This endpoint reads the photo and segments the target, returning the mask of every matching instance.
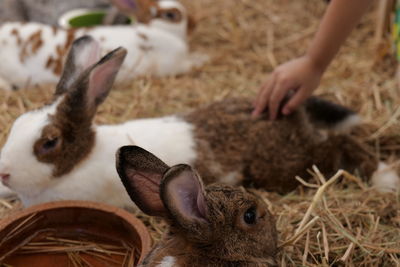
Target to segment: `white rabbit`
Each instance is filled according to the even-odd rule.
[[[191,142],[191,125],[175,117],[169,117],[150,120],[139,120],[117,126],[93,126],[92,121],[97,107],[107,96],[126,54],[126,50],[121,48],[111,52],[99,61],[100,49],[99,44],[89,37],[83,37],[75,41],[67,58],[64,71],[56,90],[54,103],[38,110],[29,112],[21,116],[15,121],[7,141],[1,152],[0,161],[0,178],[4,184],[16,191],[25,206],[56,200],[70,199],[99,201],[122,207],[133,205],[118,178],[114,163],[116,150],[123,145],[131,144],[132,140],[141,144],[167,159],[170,164],[194,160],[187,155],[195,157],[194,144],[188,146]],[[165,154],[164,151],[174,151],[174,155]],[[161,127],[162,131],[156,131]]]
[[[59,17],[64,13],[70,10],[78,8],[107,8],[111,5],[108,0],[67,0],[69,1],[61,0],[0,0],[0,22],[15,21],[33,21],[56,26]]]
[[[159,76],[180,74],[188,71],[193,67],[203,64],[207,57],[189,53],[186,37],[189,29],[193,24],[184,7],[177,1],[167,0],[140,5],[145,8],[139,10],[126,4],[125,0],[112,0],[125,12],[140,12],[139,17],[148,22],[131,25],[101,26],[90,28],[68,29],[61,29],[38,23],[6,23],[0,26],[0,85],[4,89],[15,89],[49,83],[56,83],[60,77],[65,56],[73,40],[84,35],[89,35],[100,42],[104,53],[108,52],[119,46],[126,47],[128,55],[117,78],[117,82],[129,82],[134,77],[140,75],[152,75]]]
[[[148,151],[136,146],[124,146],[117,152],[117,169],[124,186],[134,202],[145,213],[151,216],[162,216],[169,226],[169,230],[165,233],[164,237],[147,255],[140,266],[144,267],[167,266],[190,266],[194,267],[215,266],[276,266],[277,240],[277,232],[274,219],[264,201],[255,194],[247,191],[241,187],[228,186],[216,183],[204,186],[200,175],[189,165],[181,164],[170,167]]]
[[[368,178],[377,169],[377,161],[355,140],[345,134],[322,136],[315,123],[325,123],[324,128],[335,128],[355,118],[356,114],[343,107],[319,99],[311,99],[297,111],[276,121],[270,121],[263,117],[253,121],[250,117],[252,103],[245,99],[225,100],[193,111],[186,115],[177,115],[160,118],[133,120],[120,125],[105,125],[96,127],[92,123],[97,107],[106,98],[127,51],[121,48],[108,54],[99,61],[99,44],[90,37],[83,37],[75,41],[67,58],[63,74],[57,86],[53,103],[20,116],[15,122],[0,155],[0,178],[4,184],[17,192],[25,205],[57,200],[67,199],[100,201],[119,206],[133,205],[118,178],[113,162],[116,150],[123,145],[134,144],[152,152],[169,165],[180,163],[192,164],[201,172],[206,183],[221,181],[232,185],[244,183],[284,193],[294,189],[298,184],[295,179],[296,174],[307,178],[307,169],[316,164],[323,173],[329,174],[341,168],[351,171],[358,169]]]

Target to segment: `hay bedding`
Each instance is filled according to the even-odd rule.
[[[272,69],[280,63],[303,54],[315,30],[326,6],[324,1],[316,0],[258,0],[206,0],[194,1],[184,0],[187,5],[199,19],[198,27],[190,41],[192,49],[210,54],[212,61],[199,70],[179,77],[159,79],[143,78],[135,80],[131,86],[116,88],[102,107],[96,119],[98,123],[119,123],[128,119],[182,112],[209,102],[232,96],[254,96],[261,82]],[[325,178],[321,175],[314,175],[315,179],[287,196],[280,196],[273,193],[261,192],[276,216],[282,249],[279,256],[282,266],[316,266],[322,265],[369,266],[400,266],[400,201],[398,196],[380,194],[371,189],[357,177],[339,173],[333,183],[323,186]],[[400,125],[398,121],[400,114],[400,97],[393,76],[396,65],[384,44],[377,52],[373,39],[375,15],[373,11],[363,19],[327,72],[317,93],[354,108],[364,116],[366,125],[353,132],[367,143],[380,158],[392,160],[396,165],[400,152]],[[0,92],[0,145],[3,144],[14,119],[22,113],[42,105],[42,103],[51,99],[52,87],[45,87],[14,92]],[[154,239],[159,239],[165,226],[160,220],[138,214],[151,228]],[[21,208],[18,200],[0,200],[0,219]]]

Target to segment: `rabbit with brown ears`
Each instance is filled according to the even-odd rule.
[[[189,266],[276,266],[275,256],[277,252],[277,233],[274,219],[265,203],[260,197],[241,188],[216,183],[204,186],[201,177],[191,166],[184,164],[177,165],[170,167],[151,153],[137,146],[125,146],[118,151],[116,167],[120,177],[131,198],[142,211],[151,216],[161,216],[169,223],[169,230],[159,244],[158,243],[146,257],[140,266],[152,267],[157,266],[174,266],[178,267]]]
[[[97,126],[92,123],[98,106],[106,99],[127,53],[126,49],[118,48],[100,58],[100,44],[90,37],[85,36],[75,40],[66,60],[63,73],[55,91],[53,102],[38,109],[22,114],[14,123],[0,155],[0,179],[4,185],[16,192],[25,206],[57,200],[88,200],[102,202],[121,207],[134,206],[119,180],[113,163],[115,152],[119,147],[135,142],[151,150],[166,159],[168,163],[190,162],[194,160],[194,144],[191,138],[191,125],[175,116],[152,119],[135,120],[119,125],[107,125]]]
[[[247,185],[287,194],[298,185],[295,175],[308,178],[307,170],[315,163],[324,174],[328,175],[342,168],[351,172],[358,170],[367,179],[375,172],[373,181],[375,186],[384,191],[396,191],[399,187],[399,178],[392,169],[382,172],[378,169],[378,161],[356,140],[344,133],[333,133],[341,128],[349,128],[359,119],[355,113],[343,107],[315,98],[309,100],[297,112],[272,122],[263,116],[255,120],[251,119],[251,102],[246,99],[230,99],[214,103],[187,113],[155,118],[131,120],[119,125],[94,125],[93,121],[97,108],[106,99],[126,55],[126,50],[122,48],[116,49],[100,59],[100,45],[93,38],[86,36],[75,41],[67,58],[62,76],[56,88],[53,103],[21,115],[14,123],[0,155],[0,181],[18,193],[25,206],[51,201],[68,199],[98,201],[122,207],[133,205],[120,182],[113,164],[115,152],[121,146],[135,144],[155,154],[169,165],[185,163],[195,166],[203,176],[205,183],[221,182],[231,185]]]

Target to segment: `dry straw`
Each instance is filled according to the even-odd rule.
[[[212,59],[206,66],[179,77],[158,79],[144,78],[135,80],[130,87],[115,88],[95,119],[99,123],[118,123],[128,119],[169,114],[177,112],[185,112],[200,105],[227,97],[238,96],[254,97],[260,84],[275,66],[304,53],[326,7],[325,0],[202,0],[194,1],[184,0],[186,4],[198,19],[198,27],[190,39],[191,49],[209,54]],[[279,230],[281,251],[279,256],[282,266],[326,266],[330,265],[357,266],[400,266],[400,201],[398,196],[377,193],[358,177],[341,171],[327,183],[324,176],[313,169],[315,179],[306,183],[293,193],[283,196],[271,193],[261,192],[276,216]],[[355,130],[353,134],[366,142],[377,157],[397,163],[400,150],[400,98],[394,77],[396,63],[390,51],[390,41],[385,36],[377,46],[374,34],[377,22],[375,9],[364,17],[328,70],[317,93],[357,110],[365,119],[365,125]],[[14,92],[0,92],[0,145],[3,144],[14,119],[23,112],[36,108],[51,99],[52,87],[45,87]],[[166,226],[159,220],[139,214],[150,228],[155,239],[159,239]],[[18,201],[1,200],[0,205],[0,216],[4,216],[21,207]]]
[[[123,241],[117,240],[99,240],[99,236],[93,236],[88,233],[82,233],[77,234],[69,231],[62,231],[52,228],[45,228],[32,232],[28,236],[26,230],[39,221],[43,219],[43,217],[34,213],[23,220],[9,232],[6,235],[0,242],[0,247],[6,242],[13,239],[17,236],[25,235],[24,239],[7,251],[3,250],[0,256],[0,263],[3,263],[10,255],[35,254],[54,254],[65,255],[68,257],[70,265],[77,267],[88,267],[92,266],[88,257],[94,260],[105,263],[110,266],[121,266],[125,267],[132,266],[137,263],[140,255],[138,249],[127,244]]]

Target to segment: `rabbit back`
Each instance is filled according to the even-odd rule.
[[[366,170],[367,175],[376,167],[377,161],[367,153],[365,149],[359,150],[363,146],[345,134],[327,135],[313,125],[310,120],[305,108],[301,108],[290,115],[271,121],[266,118],[266,114],[257,119],[251,119],[252,106],[250,100],[238,99],[232,99],[216,103],[195,111],[188,115],[187,119],[195,125],[194,130],[198,154],[197,167],[203,175],[205,182],[214,182],[218,176],[218,181],[230,184],[240,184],[251,185],[282,193],[290,192],[299,184],[295,180],[295,176],[308,177],[307,169],[311,168],[313,164],[321,165],[321,170],[326,173],[332,173],[341,167],[351,171],[360,166]],[[357,153],[349,153],[357,147]],[[336,160],[328,161],[329,157],[334,157]]]
[[[21,87],[29,84],[44,83],[56,83],[61,73],[64,57],[68,50],[75,36],[74,34],[69,35],[64,31],[37,23],[6,23],[0,27],[0,58],[1,62],[8,62],[0,68],[0,76],[7,79],[8,82],[16,87]]]
[[[156,76],[175,75],[189,70],[185,66],[185,60],[187,60],[188,50],[186,42],[180,38],[163,30],[148,25],[126,26],[121,25],[119,26],[104,26],[94,28],[87,32],[90,36],[99,41],[104,52],[108,52],[116,47],[120,46],[125,47],[128,51],[128,55],[126,60],[123,65],[117,80],[128,80],[135,76],[151,74]]]
[[[4,89],[20,88],[29,85],[56,83],[61,75],[64,58],[73,40],[86,34],[91,36],[100,43],[103,53],[107,53],[120,46],[125,47],[128,51],[128,55],[117,77],[117,82],[130,81],[134,76],[152,74],[158,76],[178,74],[189,70],[192,66],[188,54],[188,48],[185,41],[170,33],[147,25],[129,26],[101,26],[88,29],[70,30],[65,30],[38,23],[6,23],[0,27],[0,60],[7,63],[0,68],[0,80],[5,80],[9,85]]]

